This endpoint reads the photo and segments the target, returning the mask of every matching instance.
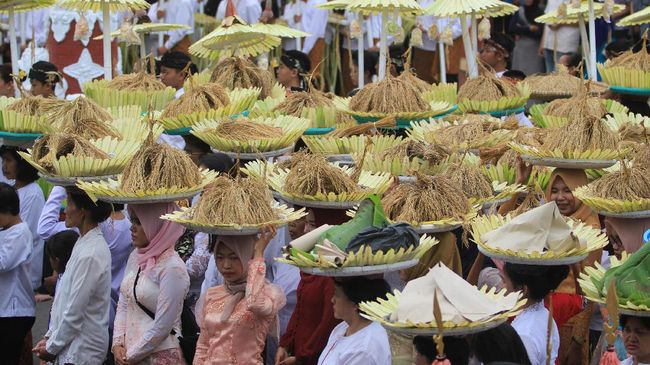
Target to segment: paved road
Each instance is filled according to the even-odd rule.
[[[32,328],[32,335],[34,344],[42,338],[47,331],[48,325],[49,314],[52,302],[51,300],[47,302],[37,303],[36,308],[36,320],[34,325]],[[36,356],[33,357],[35,365],[39,364],[38,359]]]

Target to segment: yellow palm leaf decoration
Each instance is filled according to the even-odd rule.
[[[429,14],[440,17],[457,17],[469,15],[496,17],[510,14],[515,12],[519,9],[514,5],[497,0],[437,0],[425,10],[427,14]]]
[[[633,26],[645,24],[650,22],[650,7],[646,7],[646,8],[642,10],[625,17],[618,22],[618,26]]]
[[[190,53],[198,57],[214,59],[225,56],[253,57],[266,52],[280,45],[282,37],[289,38],[296,38],[308,36],[307,33],[289,28],[285,26],[276,24],[248,24],[242,19],[236,15],[232,15],[225,18],[220,26],[190,47]]]

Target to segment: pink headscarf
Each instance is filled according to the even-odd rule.
[[[221,244],[232,250],[239,259],[242,265],[243,271],[243,276],[239,281],[232,283],[225,282],[226,289],[231,295],[226,301],[220,321],[225,322],[230,317],[236,306],[244,297],[247,283],[247,276],[249,263],[253,257],[256,238],[255,234],[245,236],[218,236],[215,248],[215,253]]]
[[[155,266],[157,258],[168,249],[174,246],[185,230],[183,226],[170,221],[160,219],[160,216],[171,213],[179,208],[175,203],[153,203],[155,204],[129,205],[128,207],[130,214],[135,215],[140,222],[146,236],[150,243],[147,247],[137,249],[137,258],[138,264],[143,272],[147,272]]]
[[[647,218],[643,219],[635,219],[606,217],[606,220],[614,229],[618,235],[625,250],[630,254],[631,254],[639,250],[644,243],[643,237],[645,232],[650,228],[650,219]]]

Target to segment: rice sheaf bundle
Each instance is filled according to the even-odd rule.
[[[430,133],[435,141],[448,146],[456,146],[468,142],[475,141],[485,136],[486,133],[482,125],[478,123],[473,123],[465,123],[443,127]]]
[[[458,100],[490,101],[497,100],[503,97],[511,98],[512,97],[520,97],[521,93],[517,87],[509,82],[496,77],[494,73],[485,69],[478,77],[467,80],[460,88],[458,94]]]
[[[463,192],[447,177],[443,175],[431,176],[418,176],[416,182],[401,183],[385,193],[382,202],[386,215],[393,221],[414,222],[424,222],[441,220],[447,218],[452,218],[462,221],[469,210],[469,203]]]
[[[465,194],[467,198],[487,198],[493,195],[492,185],[490,180],[477,166],[461,163],[451,167],[445,174],[455,186],[459,187]]]
[[[254,123],[242,118],[235,121],[228,121],[221,123],[215,128],[211,132],[223,138],[231,140],[242,141],[270,139],[282,137],[283,133],[282,128],[267,125],[259,123]]]
[[[634,150],[633,158],[634,166],[638,166],[648,168],[650,169],[650,145],[644,144]]]
[[[644,37],[641,49],[636,53],[631,49],[625,52],[619,56],[613,59],[609,60],[605,63],[605,68],[614,67],[620,67],[637,70],[644,72],[650,72],[650,55],[648,52],[646,44],[647,44],[647,38]]]
[[[310,154],[304,154],[300,159],[295,162],[286,178],[284,188],[288,193],[313,196],[319,193],[326,195],[330,193],[338,194],[345,193],[350,193],[358,190],[359,188],[356,182],[345,172],[339,168],[330,164],[323,156]]]
[[[190,188],[199,185],[201,181],[201,174],[199,170],[190,158],[188,154],[183,151],[172,147],[166,144],[159,144],[148,141],[134,156],[125,167],[122,176],[121,187],[124,191],[132,193],[139,191],[151,190],[155,190],[174,187],[181,188]]]
[[[72,101],[60,100],[51,98],[45,99],[41,107],[41,112],[48,115],[49,118],[63,125],[67,122],[72,121],[91,120],[103,122],[109,122],[113,120],[113,116],[93,100],[86,97],[79,97]]]
[[[408,140],[407,141],[386,150],[381,154],[381,159],[397,157],[420,158],[427,161],[432,165],[437,165],[447,158],[452,153],[449,149],[442,145],[438,144],[430,144],[418,141]]]
[[[308,92],[299,92],[293,93],[286,97],[284,101],[277,105],[273,110],[282,113],[282,114],[301,118],[303,109],[308,108],[329,107],[333,107],[335,106],[332,100],[328,95],[317,90],[312,90]]]
[[[81,119],[79,120],[69,120],[63,123],[61,129],[62,133],[78,135],[90,140],[103,138],[108,136],[117,139],[122,139],[121,134],[112,126],[104,122],[92,119]]]
[[[46,99],[40,96],[25,95],[7,107],[7,110],[14,111],[21,114],[30,115],[38,115],[41,111],[41,107]]]
[[[258,99],[264,99],[270,95],[274,84],[274,76],[270,71],[261,69],[252,62],[246,59],[239,57],[228,57],[219,62],[215,68],[211,76],[210,82],[216,83],[221,85],[228,89],[243,88],[262,88]]]
[[[227,224],[258,224],[278,219],[277,214],[272,207],[273,196],[265,183],[261,180],[253,178],[232,178],[224,176],[220,176],[211,184],[201,198],[194,211],[194,219],[199,222],[206,223],[217,222]]]
[[[558,99],[551,102],[544,108],[544,114],[552,116],[566,118],[572,121],[577,119],[582,111],[580,108],[576,108],[576,106],[582,103],[586,103],[586,110],[591,114],[601,119],[607,112],[607,110],[603,104],[601,99],[597,97],[588,97],[584,91],[578,95],[565,99]]]
[[[646,199],[650,198],[650,171],[647,167],[635,166],[627,168],[624,163],[621,170],[607,174],[589,185],[591,191],[602,197],[621,200],[631,200]]]
[[[218,109],[226,106],[230,104],[230,99],[226,90],[218,84],[213,83],[197,86],[190,85],[184,94],[179,98],[170,102],[162,113],[161,118],[174,118],[183,115],[191,114],[199,112],[205,112],[214,109]]]
[[[432,90],[432,85],[418,77],[411,71],[407,64],[405,70],[399,75],[398,79],[402,80],[412,85],[416,88],[419,93],[423,93]]]
[[[578,118],[573,121],[562,126],[549,131],[544,141],[543,147],[548,150],[575,151],[585,151],[601,149],[606,149],[613,150],[618,148],[619,140],[618,135],[614,132],[598,117],[586,111],[586,105],[577,106],[582,110],[578,112]]]
[[[418,88],[411,83],[403,79],[387,76],[384,80],[366,85],[355,95],[351,99],[349,105],[351,110],[358,112],[393,113],[404,112],[423,112],[431,110],[431,105],[421,97]]]
[[[36,141],[32,149],[32,159],[47,170],[53,172],[53,161],[57,160],[62,157],[70,155],[82,157],[90,157],[98,159],[107,159],[111,157],[105,152],[101,150],[84,138],[80,136],[69,134],[48,134]]]
[[[106,84],[107,89],[125,91],[160,91],[166,89],[166,85],[164,84],[153,75],[143,72],[137,72],[139,73],[134,73],[117,76]]]

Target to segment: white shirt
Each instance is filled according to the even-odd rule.
[[[186,145],[185,141],[182,136],[178,135],[169,135],[164,133],[159,136],[158,143],[165,143],[175,148],[183,151]],[[176,91],[175,95],[175,99],[177,99],[184,95],[184,88],[181,88]]]
[[[346,322],[342,322],[333,329],[326,346],[319,357],[318,365],[391,365],[391,358],[390,345],[386,331],[379,323],[373,322],[359,331],[349,336],[344,336],[349,326]]]
[[[565,25],[553,30],[547,25],[545,28],[544,48],[550,50],[556,49],[559,52],[564,53],[577,52],[580,44],[580,32],[578,28],[574,26],[569,26]],[[563,3],[565,3],[569,6],[570,1],[564,0],[548,0],[545,12],[549,13],[555,10]]]
[[[17,190],[20,202],[20,212],[21,220],[27,224],[32,234],[33,244],[32,263],[31,267],[32,275],[32,284],[35,289],[41,286],[43,265],[43,259],[44,245],[43,241],[38,234],[38,227],[39,219],[45,203],[43,192],[39,185],[33,182]]]
[[[328,20],[329,11],[317,8],[316,6],[327,2],[327,0],[308,0],[305,5],[301,19],[301,27],[303,31],[311,35],[305,38],[302,50],[305,54],[309,54],[319,38],[324,38]],[[316,65],[312,65],[313,68]]]
[[[164,45],[166,49],[172,49],[177,44],[186,36],[193,34],[195,22],[194,21],[194,10],[192,2],[189,0],[174,0],[170,1],[166,1],[165,6],[166,9],[164,22],[171,24],[178,24],[190,26],[190,29],[178,29],[167,32],[168,38]]]
[[[22,222],[5,230],[0,230],[0,318],[9,317],[32,317],[36,314],[34,310],[35,304],[31,279],[31,268],[32,236],[28,226]]]
[[[109,249],[100,229],[97,227],[88,232],[77,241],[67,264],[65,274],[60,282],[59,295],[55,296],[51,311],[50,328],[44,337],[48,337],[46,351],[57,356],[54,365],[69,363],[77,365],[94,365],[102,363],[108,350],[108,330],[110,299],[111,273],[111,259]]]
[[[544,306],[544,302],[538,302],[527,308],[512,321],[512,326],[519,335],[526,349],[531,365],[546,365],[546,352],[548,321],[549,312]],[[555,363],[558,354],[560,337],[557,327],[553,321],[551,363]]]
[[[305,5],[304,1],[300,0],[294,0],[286,4],[284,10],[282,17],[287,23],[287,26],[293,29],[302,30],[300,22],[296,22],[295,19],[296,16],[301,16]],[[297,42],[301,42],[299,40],[288,38],[283,38],[283,50],[297,50]]]
[[[632,356],[626,359],[622,361],[621,360],[621,365],[635,365],[635,364],[634,361],[634,357]],[[640,362],[636,364],[637,365],[650,365],[650,364],[644,363],[640,363]]]
[[[180,333],[181,323],[180,318],[183,307],[183,303],[189,288],[189,278],[185,264],[171,246],[170,248],[156,258],[155,266],[148,273],[140,272],[136,290],[138,302],[155,314],[155,319],[151,319],[137,304],[133,295],[135,279],[139,268],[136,250],[130,255],[121,289],[114,329],[114,337],[113,344],[123,345],[126,350],[127,360],[134,363],[139,363],[155,352],[179,347],[177,337],[170,334],[173,328],[176,333]]]
[[[26,37],[28,41],[32,40],[32,35],[36,42],[37,47],[44,47],[47,40],[49,29],[49,9],[44,9],[34,10],[26,13],[25,21]]]
[[[244,20],[247,24],[254,24],[258,23],[260,18],[262,14],[262,10],[261,3],[255,0],[234,0],[234,3],[237,15]],[[217,9],[216,16],[217,21],[220,22],[225,18],[226,9],[228,1],[222,0],[219,4]]]

